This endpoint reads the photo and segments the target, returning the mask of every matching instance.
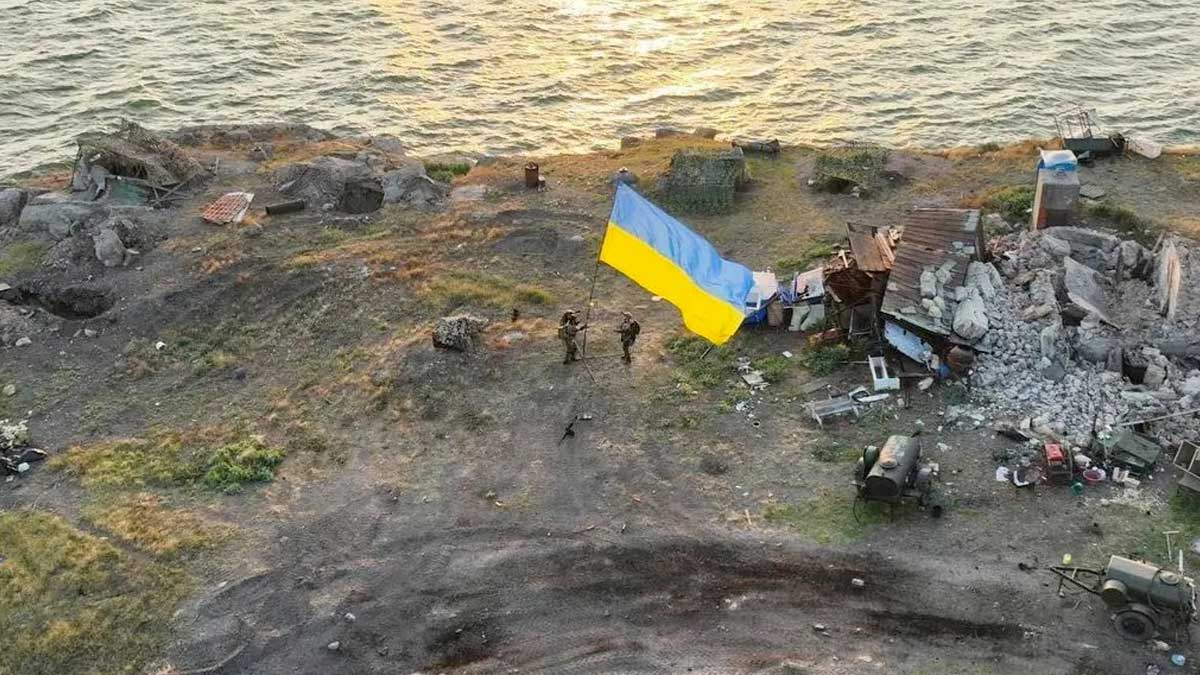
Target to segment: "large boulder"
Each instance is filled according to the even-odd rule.
[[[21,212],[26,204],[28,199],[26,191],[15,188],[5,188],[0,190],[0,227],[4,227],[12,225],[18,222]]]
[[[390,204],[399,204],[415,208],[427,208],[437,205],[448,197],[450,192],[449,187],[430,178],[421,164],[413,163],[402,167],[386,174],[382,177],[383,203]]]
[[[21,211],[18,223],[18,229],[23,235],[61,240],[85,228],[102,223],[108,219],[110,214],[110,208],[102,203],[71,201],[60,195],[44,195],[31,201]]]
[[[107,268],[119,267],[125,264],[127,253],[119,235],[113,227],[104,227],[92,236],[96,258]]]
[[[976,340],[982,338],[989,328],[989,322],[984,301],[978,289],[972,288],[971,292],[966,299],[959,303],[955,311],[952,324],[953,331],[965,340]]]
[[[336,208],[355,209],[377,202],[372,195],[368,200],[359,198],[373,191],[369,188],[373,183],[375,192],[383,192],[369,165],[336,157],[323,156],[306,163],[286,165],[275,172],[274,181],[277,188],[283,194],[304,199],[310,208],[323,208],[327,203]]]
[[[1061,259],[1071,254],[1071,246],[1069,242],[1049,234],[1044,234],[1039,243],[1040,247],[1055,259]]]
[[[1115,340],[1101,336],[1089,336],[1085,337],[1081,336],[1075,348],[1076,354],[1081,358],[1091,363],[1102,364],[1106,363],[1108,355],[1117,344]]]
[[[439,318],[434,329],[432,337],[434,346],[441,348],[459,351],[470,351],[474,346],[475,337],[487,326],[488,320],[466,315],[458,315]]]

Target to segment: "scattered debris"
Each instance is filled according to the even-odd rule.
[[[225,194],[206,207],[202,213],[201,218],[206,222],[216,225],[235,225],[240,223],[244,218],[254,198],[254,194],[246,192],[231,192]]]
[[[28,427],[25,421],[15,422],[5,419],[0,421],[0,467],[6,475],[12,476],[25,473],[30,470],[32,464],[46,459],[47,455],[44,451],[31,446],[29,442]]]

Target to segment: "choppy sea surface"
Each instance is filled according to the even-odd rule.
[[[715,127],[725,133],[823,144],[851,140],[900,145],[947,146],[1053,135],[1052,112],[1079,103],[1096,108],[1106,129],[1136,132],[1167,144],[1200,143],[1200,8],[1195,0],[956,0],[952,2],[771,0],[61,0],[0,0],[0,174],[71,157],[72,136],[128,118],[159,128],[225,121],[305,121],[324,128],[395,133],[419,152],[466,150],[493,152],[578,150],[613,146],[618,137],[663,125]]]

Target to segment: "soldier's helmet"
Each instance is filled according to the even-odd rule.
[[[626,318],[632,318],[632,316],[631,312],[627,311],[622,311],[622,316]]]

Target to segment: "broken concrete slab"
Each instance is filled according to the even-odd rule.
[[[1048,233],[1057,238],[1069,242],[1072,246],[1079,245],[1100,249],[1106,253],[1110,253],[1118,247],[1121,241],[1118,237],[1104,232],[1080,227],[1068,226],[1049,228]]]
[[[1115,327],[1120,327],[1110,317],[1105,292],[1102,286],[1102,281],[1096,272],[1069,257],[1065,257],[1064,262],[1064,275],[1063,279],[1070,302],[1076,305],[1086,313],[1092,313],[1106,323]]]

